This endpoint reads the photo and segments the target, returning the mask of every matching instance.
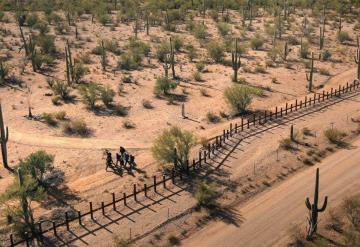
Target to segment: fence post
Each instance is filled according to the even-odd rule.
[[[65,212],[65,222],[67,230],[68,231],[70,231],[69,225],[68,212]]]
[[[223,137],[225,140],[226,136],[226,132],[224,128],[223,133]]]
[[[324,102],[325,99],[325,91],[323,89],[323,93],[322,96]]]
[[[146,198],[147,196],[147,184],[145,182],[144,187],[144,194]]]
[[[14,245],[13,234],[10,234],[10,242],[11,246],[10,244],[11,247],[16,246]]]
[[[326,95],[326,99],[329,99],[329,92],[327,90]]]
[[[312,100],[314,100],[313,104],[315,105],[316,101],[316,93],[314,93],[314,99]]]
[[[319,93],[318,97],[318,101],[319,103],[321,99],[321,95]]]
[[[247,119],[247,127],[249,130],[250,126],[250,122],[248,117]]]
[[[104,202],[101,202],[102,214],[105,215],[105,206]]]
[[[298,108],[302,109],[302,105],[303,103],[301,99],[300,102],[300,107]]]
[[[339,90],[338,91],[340,97],[341,94],[341,85],[339,85]]]
[[[267,121],[267,111],[265,109],[264,115],[264,119],[265,117],[264,122],[265,124]]]
[[[244,121],[242,117],[241,119],[241,131],[243,131],[244,127]]]
[[[293,104],[291,104],[290,107],[290,112],[293,112]]]
[[[126,193],[123,193],[123,196],[124,206],[127,206],[127,201],[126,203],[127,197]],[[155,190],[156,192],[156,189]]]
[[[230,138],[232,136],[232,132],[233,128],[232,123],[230,123]]]
[[[116,210],[116,202],[115,193],[112,193],[112,198],[113,206],[113,210]]]
[[[78,212],[78,219],[79,225],[82,225],[82,221],[81,218],[82,216],[80,211],[76,211]]]
[[[210,155],[211,151],[211,145],[212,144],[208,143],[208,148],[207,146],[208,150],[208,158],[210,158],[210,157],[211,153]]]
[[[307,96],[305,96],[305,100],[303,101],[305,101],[304,105],[306,108],[307,104]]]
[[[156,184],[157,184],[156,180],[156,176],[153,176],[154,192],[155,191],[156,192],[157,191],[156,188]]]
[[[276,105],[275,112],[275,119],[277,119],[278,111],[278,107]]]
[[[190,174],[189,160],[186,160],[186,171],[188,176]],[[210,157],[210,154],[209,154],[209,157]],[[209,152],[210,153],[210,152]]]
[[[331,97],[333,96],[333,88],[331,88],[330,98]]]
[[[281,106],[280,111],[280,117],[284,116],[283,115],[283,108]]]
[[[133,184],[133,192],[134,200],[137,201],[137,191],[136,184]]]
[[[235,133],[239,132],[238,131],[238,125],[239,124],[235,123]]]
[[[298,100],[296,98],[295,105],[295,111],[297,111],[298,104]]]
[[[193,168],[194,172],[196,168],[196,162],[194,158],[193,160],[192,164]]]
[[[172,183],[175,184],[175,169],[172,169]],[[146,185],[146,184],[145,183],[145,185]]]
[[[91,219],[94,220],[93,213],[93,207],[92,202],[89,202],[90,210]]]
[[[56,222],[54,221],[52,221],[53,232],[56,237],[57,235]]]
[[[206,151],[204,149],[203,154],[203,158],[205,164],[206,162]],[[224,137],[224,141],[225,143],[225,139]]]
[[[349,89],[349,85],[347,81],[346,86],[346,91],[347,93]]]
[[[287,115],[288,109],[288,103],[286,102],[285,115]]]
[[[164,174],[163,177],[163,188],[166,188],[166,178]]]

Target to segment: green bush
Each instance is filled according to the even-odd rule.
[[[280,144],[279,147],[286,150],[290,150],[294,148],[293,145],[293,143],[291,139],[289,138],[285,138],[280,140]]]
[[[347,134],[335,128],[330,128],[326,130],[325,130],[324,134],[328,140],[332,143],[337,145],[341,145],[345,143],[344,142],[343,139],[346,135]]]
[[[250,42],[252,49],[257,50],[258,50],[263,46],[264,42],[264,40],[261,35],[257,33],[251,40]]]
[[[197,63],[196,64],[196,68],[198,72],[203,72],[205,68],[205,64],[201,62]]]
[[[96,105],[96,101],[98,100],[99,96],[99,87],[96,83],[92,82],[87,85],[82,85],[84,86],[80,87],[80,93],[82,97],[85,104],[91,109],[95,109]]]
[[[301,47],[299,51],[300,53],[300,57],[304,59],[306,59],[308,57],[309,51],[309,44],[307,42],[303,42],[302,47],[302,49]]]
[[[165,60],[165,56],[170,53],[170,46],[169,42],[163,41],[157,48],[156,53],[156,57],[157,57],[159,61],[164,62]]]
[[[178,35],[176,35],[172,37],[173,46],[176,51],[180,51],[182,48],[184,44],[183,39]]]
[[[50,35],[38,35],[35,40],[36,44],[40,47],[42,52],[49,55],[55,55],[56,51],[55,41],[55,37]]]
[[[212,112],[208,112],[206,116],[208,121],[211,123],[216,123],[220,122],[220,117]]]
[[[37,22],[34,26],[34,29],[38,30],[40,33],[41,34],[43,35],[49,32],[50,31],[49,27],[47,23],[43,21],[41,21]]]
[[[66,82],[58,80],[54,80],[56,81],[53,81],[51,85],[52,85],[51,88],[53,90],[54,94],[59,96],[64,100],[66,100],[68,98],[70,90],[68,84]]]
[[[66,112],[64,111],[58,111],[60,112],[56,112],[54,115],[54,117],[58,120],[62,121],[66,120]]]
[[[162,164],[165,165],[171,163],[173,163],[175,158],[177,157],[180,167],[185,168],[186,163],[189,158],[190,151],[196,144],[196,139],[194,135],[190,132],[185,130],[181,130],[180,128],[176,127],[172,127],[172,128],[164,130],[156,139],[151,149],[154,158]],[[174,150],[177,149],[177,155],[176,157]]]
[[[217,63],[222,62],[224,57],[224,50],[223,46],[218,43],[219,42],[211,41],[213,42],[209,42],[209,44],[207,46],[208,55]]]
[[[89,136],[91,132],[86,123],[82,120],[73,120],[75,121],[66,122],[64,125],[64,133],[68,135],[76,135],[84,137]]]
[[[197,181],[195,184],[195,195],[194,195],[197,201],[199,206],[205,206],[205,207],[212,203],[214,199],[218,195],[215,184],[210,184],[204,181]]]
[[[138,68],[139,66],[138,62],[136,60],[136,56],[135,58],[131,52],[127,52],[122,54],[119,61],[118,62],[118,67],[124,70],[134,70]]]
[[[228,103],[232,107],[235,112],[240,114],[246,111],[248,106],[251,104],[252,98],[252,94],[253,92],[247,87],[239,85],[234,85],[232,86],[227,88],[224,93],[225,98]]]
[[[217,29],[218,27],[219,33],[223,36],[224,36],[228,35],[231,30],[231,26],[227,23],[223,22],[221,22],[217,24]]]
[[[197,71],[193,73],[193,77],[195,81],[200,82],[202,81],[201,73]]]
[[[195,47],[192,45],[190,44],[186,46],[186,49],[188,53],[189,60],[192,61],[193,61],[193,59],[197,58],[197,51]]]
[[[119,46],[117,40],[113,39],[105,39],[103,40],[104,44],[104,49],[117,55],[120,54]]]
[[[160,94],[167,95],[168,95],[170,90],[174,90],[177,86],[177,84],[168,78],[166,77],[158,77],[156,81],[154,92],[157,95],[162,95]]]
[[[327,61],[331,59],[332,55],[330,51],[326,50],[323,51],[321,56],[322,60]]]
[[[75,64],[73,68],[74,75],[74,79],[76,83],[79,83],[82,77],[87,74],[89,70],[88,69],[88,68],[83,65],[83,63],[78,62],[76,63]]]
[[[100,94],[100,98],[106,107],[110,107],[111,106],[115,95],[115,91],[108,85],[99,88]]]
[[[345,31],[340,31],[339,33],[338,31],[337,38],[340,43],[343,43],[347,41],[351,41],[350,35]]]
[[[26,19],[27,25],[31,28],[32,28],[36,25],[39,20],[38,16],[36,15],[38,14],[31,14],[29,15],[28,15]]]
[[[115,115],[123,117],[128,115],[128,109],[124,106],[120,104],[117,104],[115,105],[113,110]]]
[[[50,126],[54,127],[57,126],[58,123],[57,122],[54,118],[52,114],[47,113],[43,113],[42,115],[42,119]]]
[[[193,30],[194,34],[194,35],[197,39],[204,40],[208,37],[207,29],[205,25],[201,24],[197,24],[197,26],[196,24]]]

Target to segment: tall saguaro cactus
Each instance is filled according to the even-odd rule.
[[[315,54],[311,53],[311,67],[309,72],[304,72],[306,73],[306,77],[309,83],[308,88],[309,88],[309,92],[311,92],[312,91],[313,83],[314,66],[314,55]]]
[[[0,105],[0,139],[2,156],[3,164],[4,168],[9,169],[7,155],[7,144],[9,136],[8,126],[5,129],[4,124],[2,110],[1,103]]]
[[[358,68],[357,79],[360,80],[360,41],[358,36],[357,39],[357,43],[358,47],[356,51],[355,62],[357,64]]]
[[[308,197],[306,198],[305,203],[309,211],[309,217],[308,221],[309,225],[307,233],[307,239],[312,239],[313,235],[317,232],[318,214],[320,212],[324,212],[327,206],[328,197],[326,195],[324,201],[324,202],[321,208],[320,209],[318,204],[319,184],[319,168],[317,168],[316,173],[315,189],[314,196],[314,200],[312,204],[311,203]]]
[[[175,66],[175,53],[174,48],[171,37],[170,39],[170,61],[172,72],[173,79],[176,79]]]
[[[164,62],[163,66],[165,74],[165,77],[168,78],[168,70],[170,69],[171,65],[169,64],[170,56],[169,54],[166,54],[164,58]]]
[[[106,63],[107,65],[106,58],[106,51],[104,46],[104,42],[102,39],[101,44],[101,63],[103,71],[106,71]]]
[[[323,27],[320,27],[320,31],[319,42],[319,46],[320,50],[322,50],[324,46],[325,36],[325,26],[323,23]]]
[[[236,82],[238,81],[238,71],[240,68],[241,64],[241,60],[240,53],[238,51],[238,40],[236,37],[234,48],[232,52],[232,67],[234,71],[234,74],[233,81]]]
[[[70,86],[74,80],[74,68],[71,51],[70,46],[68,41],[66,42],[65,51],[66,69],[66,73],[68,85]]]

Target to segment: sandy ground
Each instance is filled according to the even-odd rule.
[[[239,227],[219,221],[210,225],[183,242],[182,246],[217,246],[221,245],[225,247],[246,246],[252,247],[269,246],[286,246],[288,240],[289,228],[292,224],[306,222],[307,210],[304,203],[306,197],[312,198],[313,194],[316,168],[320,168],[320,202],[321,204],[325,195],[329,196],[328,206],[333,207],[337,206],[346,197],[358,192],[360,188],[360,168],[358,164],[360,157],[359,150],[360,140],[357,140],[351,149],[341,151],[325,159],[321,163],[306,170],[296,175],[268,191],[259,195],[244,205],[237,208],[241,217],[241,223]]]

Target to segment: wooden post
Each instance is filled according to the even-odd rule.
[[[54,235],[57,236],[56,222],[54,221],[52,221],[52,226]]]
[[[302,104],[303,104],[302,100],[300,100],[300,109],[302,109]]]
[[[325,91],[323,89],[323,93],[322,96],[323,100],[322,101],[326,100],[325,99]]]
[[[137,201],[137,191],[136,184],[133,184],[133,192],[134,200]]]
[[[244,127],[244,120],[245,119],[241,118],[241,131],[243,131]]]
[[[295,105],[295,111],[297,111],[298,105],[298,100],[296,98]]]
[[[326,97],[328,100],[329,98],[329,92],[327,90]]]
[[[294,111],[293,110],[293,104],[291,104],[290,107],[290,112]]]
[[[223,130],[223,137],[225,140],[226,136],[226,132],[227,131]]]
[[[105,215],[105,206],[104,202],[101,202],[102,214]]]
[[[238,125],[239,124],[235,123],[235,133],[237,133],[238,129]]]
[[[157,184],[156,186],[157,182],[156,181],[156,176],[153,176],[153,181],[154,189],[155,193],[157,191],[156,188]]]
[[[280,111],[280,117],[284,116],[283,115],[283,108],[281,106]]]
[[[250,126],[250,122],[248,117],[247,119],[247,127],[249,130]]]
[[[113,206],[113,210],[116,210],[116,200],[115,193],[112,193],[112,198]]]
[[[199,152],[199,159],[198,157],[199,161],[200,167],[201,165],[202,155],[200,150]],[[221,137],[220,136],[220,138],[221,138]]]
[[[277,119],[278,111],[278,107],[276,105],[275,112],[275,119]]]
[[[173,167],[172,172],[172,183],[175,184],[175,170]],[[146,185],[146,184],[145,183],[145,185]],[[147,196],[147,195],[146,194],[146,196]]]
[[[305,101],[304,99],[305,103],[304,101],[305,106],[304,104],[305,108],[307,105],[307,96],[305,96]]]
[[[79,225],[82,225],[82,221],[81,218],[82,216],[80,211],[76,211],[78,212],[78,219]]]
[[[267,111],[265,109],[264,116],[264,123],[268,122],[267,121]]]
[[[94,220],[93,213],[93,207],[92,202],[89,202],[90,211],[91,219]]]
[[[287,115],[288,109],[288,103],[286,102],[285,115]]]
[[[333,96],[333,88],[331,88],[330,98],[331,97]]]
[[[10,234],[10,247],[14,247],[15,245],[14,246],[13,234]]]
[[[144,194],[146,198],[147,196],[147,185],[145,182],[144,187]],[[173,168],[173,170],[174,170],[174,169]]]
[[[206,162],[206,151],[204,149],[203,154],[203,158],[205,164]],[[224,141],[225,143],[225,138]]]
[[[273,112],[271,110],[270,113],[269,117],[270,121],[272,120]]]
[[[67,231],[70,231],[69,225],[68,212],[65,212],[65,222]]]
[[[166,188],[166,178],[164,174],[163,177],[163,188]]]
[[[126,193],[123,193],[123,196],[124,206],[127,206],[127,202],[126,199],[127,201],[127,197]],[[155,190],[156,192],[156,189]]]
[[[232,132],[233,128],[231,127],[233,127],[231,122],[230,125],[230,136],[232,136]]]
[[[256,119],[256,115],[254,113],[253,115],[253,125],[255,126]]]

